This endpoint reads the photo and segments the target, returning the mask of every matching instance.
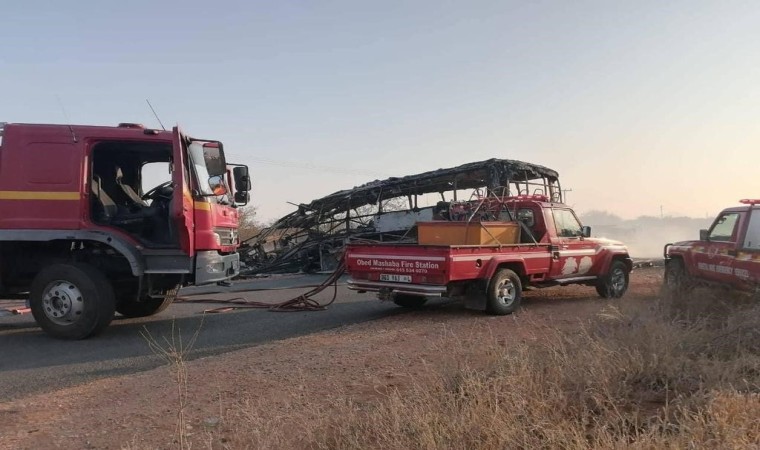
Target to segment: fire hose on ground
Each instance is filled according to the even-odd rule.
[[[227,305],[221,307],[204,310],[203,313],[221,313],[241,309],[267,309],[274,312],[323,311],[336,300],[337,294],[337,283],[339,279],[345,271],[345,262],[342,257],[335,271],[330,274],[327,279],[318,285],[312,287],[312,289],[294,298],[281,302],[275,303],[254,301],[248,300],[243,297],[237,297],[229,299],[193,299],[185,297],[178,297],[175,301],[186,303],[214,303]],[[331,299],[327,303],[322,303],[312,298],[331,286],[333,287],[333,294]]]

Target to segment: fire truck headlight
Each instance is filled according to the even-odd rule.
[[[207,273],[223,273],[224,271],[224,265],[221,261],[217,263],[212,263],[207,265],[206,267]]]

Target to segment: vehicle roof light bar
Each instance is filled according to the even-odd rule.
[[[741,204],[752,205],[756,205],[760,204],[760,199],[743,199],[739,201]]]

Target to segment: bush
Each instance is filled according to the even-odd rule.
[[[601,313],[586,329],[570,334],[543,328],[544,338],[537,344],[493,344],[487,347],[488,360],[478,362],[465,347],[453,355],[457,368],[435,373],[413,385],[410,391],[395,391],[369,410],[345,401],[336,419],[314,436],[313,447],[329,449],[390,448],[396,449],[527,448],[745,448],[760,444],[760,341],[757,329],[760,319],[760,307],[734,306],[730,312],[708,313],[710,298],[693,298],[690,306],[659,303],[644,311],[611,308]]]

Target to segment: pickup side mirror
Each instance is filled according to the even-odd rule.
[[[583,226],[582,229],[582,236],[586,238],[592,237],[591,236],[591,227],[589,226]]]
[[[242,166],[235,166],[233,169],[233,176],[235,187],[238,192],[247,192],[251,190],[251,182],[249,174],[248,167],[240,165]]]
[[[699,236],[699,240],[702,241],[709,241],[708,229],[700,229]]]

